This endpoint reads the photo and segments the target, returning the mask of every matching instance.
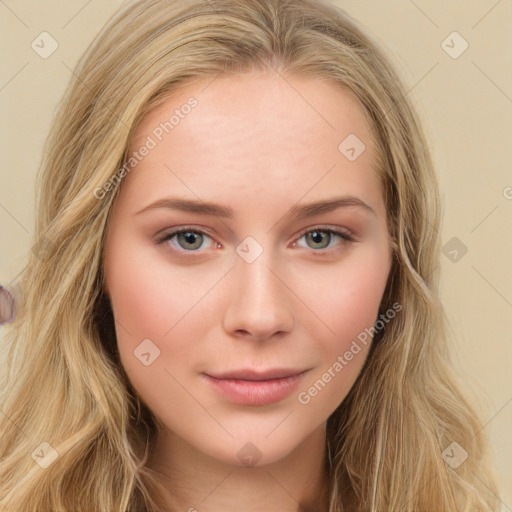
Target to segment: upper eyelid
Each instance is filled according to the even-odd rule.
[[[298,235],[294,235],[298,238],[303,236],[307,233],[315,230],[331,232],[335,234],[344,234],[351,237],[355,236],[353,232],[349,228],[336,227],[327,225],[323,225],[319,224],[320,225],[314,225],[310,227],[304,229],[299,232]]]
[[[180,233],[187,232],[191,232],[203,235],[209,236],[210,238],[214,238],[214,236],[208,229],[203,227],[187,226],[177,226],[161,230],[160,234],[157,234],[157,237],[161,239],[169,237]]]

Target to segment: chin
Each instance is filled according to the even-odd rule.
[[[276,431],[269,436],[267,431],[256,436],[253,431],[250,435],[237,435],[227,441],[204,445],[198,448],[206,454],[225,464],[240,467],[261,467],[275,463],[286,458],[304,442],[307,436],[300,437],[298,430],[291,432],[284,429],[278,435]]]

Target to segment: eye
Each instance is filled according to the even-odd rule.
[[[328,228],[316,228],[303,233],[302,236],[296,241],[295,245],[317,250],[323,250],[330,249],[340,242],[345,243],[353,241],[352,237],[349,233]],[[301,241],[304,241],[305,245],[301,244]]]
[[[181,229],[165,233],[158,241],[159,244],[167,242],[172,246],[179,251],[188,251],[192,252],[201,249],[209,249],[213,244],[212,238],[202,231],[193,229]]]

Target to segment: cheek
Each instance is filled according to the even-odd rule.
[[[107,268],[107,279],[111,301],[116,322],[116,329],[119,341],[128,338],[135,342],[139,342],[145,338],[159,339],[172,325],[178,305],[170,293],[162,276],[154,266],[149,266],[139,259],[136,254],[132,254],[128,257],[116,257],[114,252],[111,259],[117,262]]]
[[[222,275],[223,269],[208,268],[208,272],[197,267],[181,267],[171,262],[165,253],[165,248],[141,244],[140,240],[131,240],[127,235],[118,239],[113,239],[107,252],[105,268],[109,292],[116,320],[121,331],[129,334],[134,341],[149,338],[162,341],[183,319],[187,317],[209,292]]]
[[[385,252],[378,247],[368,247],[366,251],[362,250],[349,255],[343,263],[335,265],[320,267],[315,271],[314,279],[306,280],[297,276],[296,282],[301,288],[301,296],[307,298],[306,304],[323,323],[330,335],[326,341],[327,346],[333,349],[341,349],[362,331],[373,325],[378,315],[378,311],[389,273],[389,260],[384,257]],[[313,322],[310,329],[314,329]],[[314,335],[310,333],[314,340]]]
[[[176,415],[180,410],[185,419],[192,409],[190,400],[179,384],[182,380],[181,370],[193,366],[196,357],[194,345],[189,341],[194,338],[200,338],[204,328],[204,320],[194,314],[208,283],[198,287],[190,286],[190,275],[175,268],[139,247],[134,242],[128,252],[122,245],[113,244],[106,260],[106,271],[108,288],[116,323],[116,338],[122,365],[137,393],[153,412],[157,413],[165,411]]]
[[[316,275],[316,279],[303,283],[302,294],[308,298],[308,306],[317,315],[309,315],[310,321],[305,324],[310,339],[315,340],[315,346],[320,358],[318,365],[302,387],[298,402],[304,405],[308,404],[320,414],[324,410],[334,410],[349,392],[358,376],[365,361],[372,341],[373,328],[378,315],[379,306],[385,287],[389,271],[388,262],[381,256],[386,253],[369,250],[367,254],[359,253],[357,259],[347,260],[346,264],[322,270],[323,275]],[[323,326],[319,325],[318,318],[322,321]]]
[[[156,253],[153,248],[146,248],[127,239],[113,240],[108,249],[105,265],[108,289],[116,323],[116,333],[118,348],[122,364],[134,386],[145,399],[154,394],[158,398],[165,389],[172,390],[176,397],[180,395],[179,388],[169,373],[180,380],[183,373],[200,359],[203,341],[211,325],[211,318],[214,313],[205,311],[205,305],[210,303],[217,283],[226,271],[222,268],[181,267],[170,264],[163,251]]]

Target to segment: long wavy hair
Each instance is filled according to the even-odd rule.
[[[487,458],[488,449],[479,420],[452,375],[448,345],[449,324],[438,295],[441,209],[437,180],[424,131],[399,76],[385,52],[348,14],[324,0],[138,0],[123,7],[98,35],[79,62],[52,124],[38,176],[37,215],[34,246],[16,282],[17,319],[5,329],[0,426],[0,506],[2,511],[159,511],[158,483],[147,463],[157,432],[157,420],[134,392],[118,358],[113,314],[104,292],[103,262],[105,229],[119,186],[98,198],[97,191],[125,165],[132,136],[143,117],[183,85],[229,73],[279,73],[333,81],[355,93],[372,129],[378,152],[378,165],[393,250],[393,262],[380,310],[386,311],[397,301],[403,309],[374,341],[364,366],[348,396],[327,421],[330,512],[497,511],[497,493]],[[461,460],[468,458],[457,466],[446,463],[445,451]]]

